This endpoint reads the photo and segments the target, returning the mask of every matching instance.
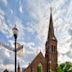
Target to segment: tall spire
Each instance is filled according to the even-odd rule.
[[[20,64],[18,62],[18,72],[20,72]]]
[[[50,8],[50,15],[49,26],[48,36],[47,40],[52,38],[55,37],[54,34],[54,29],[53,24],[52,13],[52,8]]]
[[[57,40],[54,33],[53,21],[52,16],[52,8],[50,8],[50,14],[49,27],[48,36],[45,47],[47,48],[45,48],[46,50],[45,57],[47,62],[46,66],[47,64],[47,72],[50,72],[50,70],[54,70],[52,71],[57,72],[57,55],[58,57],[57,50]]]

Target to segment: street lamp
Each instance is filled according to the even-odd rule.
[[[15,26],[12,30],[13,30],[13,34],[15,41],[14,46],[15,44],[15,72],[16,72],[16,58],[17,60],[16,55],[16,51],[17,53],[16,48],[16,44],[18,32],[18,30]]]

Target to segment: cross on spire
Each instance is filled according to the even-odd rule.
[[[52,14],[52,7],[50,7],[50,11]]]

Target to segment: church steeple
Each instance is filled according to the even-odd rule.
[[[45,56],[47,63],[47,72],[50,72],[50,70],[54,70],[52,71],[57,72],[56,69],[57,71],[57,40],[54,33],[53,21],[52,16],[52,7],[50,10],[50,15],[49,26],[48,35],[45,47],[46,51]]]
[[[48,36],[47,40],[51,39],[55,39],[56,41],[56,38],[54,34],[54,30],[53,23],[52,12],[52,8],[50,8],[50,16],[49,25]]]

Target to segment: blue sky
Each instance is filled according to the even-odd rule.
[[[72,43],[72,32],[71,34],[72,30],[72,19],[71,21],[72,17],[72,1],[70,0],[37,0],[39,1],[35,0],[0,0],[0,42],[2,42],[8,45],[13,47],[14,41],[13,36],[12,29],[15,25],[15,23],[19,31],[18,36],[18,40],[17,40],[19,43],[24,45],[24,51],[23,49],[24,53],[22,57],[19,57],[18,55],[18,61],[22,67],[26,67],[35,57],[40,51],[43,53],[44,56],[46,37],[47,39],[48,28],[49,22],[50,10],[50,6],[52,7],[53,19],[54,24],[55,34],[58,40],[58,62],[61,63],[67,61],[72,61],[72,47],[71,49]],[[14,53],[6,49],[2,46],[0,46],[0,70],[6,69],[4,68],[11,69],[8,67],[12,66],[13,68],[14,64]]]

